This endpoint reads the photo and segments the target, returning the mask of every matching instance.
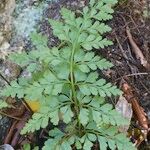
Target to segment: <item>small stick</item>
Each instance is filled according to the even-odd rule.
[[[143,109],[139,104],[136,97],[134,96],[133,91],[131,87],[128,83],[123,83],[122,87],[123,93],[124,91],[124,96],[127,100],[128,102],[132,104],[132,108],[137,119],[139,123],[139,124],[143,129],[148,131],[149,127],[148,126],[148,120],[146,116],[144,111],[143,110]]]
[[[132,49],[135,54],[137,59],[140,59],[141,63],[145,68],[149,70],[150,68],[150,63],[149,65],[143,54],[133,39],[132,35],[131,35],[129,27],[127,25],[126,30],[126,32],[130,43],[132,47]]]
[[[22,103],[28,111],[33,113],[33,112],[29,106],[23,98],[21,102],[22,102]]]
[[[0,72],[0,76],[9,86],[10,84],[10,83]]]
[[[122,53],[122,54],[126,60],[127,58],[128,60],[127,54],[126,56],[125,52],[122,47],[118,38],[117,37],[116,33],[115,32],[115,37],[119,47]]]
[[[141,73],[136,73],[125,75],[124,75],[121,77],[116,79],[116,81],[117,81],[125,77],[137,76],[137,75],[141,76],[139,75],[149,75],[149,73],[145,72]]]
[[[150,94],[150,91],[142,81],[140,81],[140,82],[146,91]]]
[[[11,142],[12,137],[14,133],[14,129],[18,121],[17,121],[13,122],[13,123],[9,131],[8,132],[8,133],[4,140],[4,144],[7,144]]]
[[[13,116],[9,115],[1,111],[0,110],[0,114],[8,117],[16,120],[21,120],[23,119]]]

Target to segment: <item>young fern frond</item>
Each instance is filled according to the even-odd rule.
[[[118,132],[118,127],[121,125],[130,123],[123,118],[113,107],[112,105],[107,103],[104,98],[107,97],[119,95],[123,93],[115,86],[110,83],[107,83],[105,79],[102,79],[96,71],[98,69],[107,69],[113,66],[112,63],[92,52],[93,48],[99,49],[113,44],[110,40],[103,38],[103,34],[112,31],[110,27],[103,22],[112,18],[113,9],[110,6],[115,4],[118,0],[90,0],[89,5],[83,8],[83,11],[73,12],[65,8],[61,8],[62,21],[49,19],[49,21],[53,30],[53,34],[60,40],[62,46],[57,46],[50,49],[47,46],[47,39],[39,34],[33,34],[31,39],[36,48],[36,50],[26,53],[10,55],[10,59],[23,67],[26,67],[28,71],[32,73],[32,77],[28,79],[24,79],[20,78],[16,81],[14,81],[2,91],[1,95],[28,99],[32,101],[39,101],[40,105],[40,110],[34,114],[22,130],[22,134],[33,132],[41,128],[45,128],[51,120],[55,128],[49,132],[49,138],[45,143],[43,150],[72,150],[72,147],[76,147],[76,149],[91,150],[93,143],[97,141],[99,142],[100,150],[106,150],[108,146],[112,150],[118,149],[119,150],[126,150],[126,147],[131,150],[135,150],[135,147],[129,141],[124,134]],[[59,122],[62,121],[66,124],[64,131],[59,131]]]
[[[132,144],[132,143],[129,142],[129,138],[128,140],[125,135],[121,133],[118,133],[118,129],[116,127],[112,126],[111,127],[105,126],[100,127],[102,128],[97,128],[95,124],[94,123],[90,123],[85,127],[86,134],[80,138],[74,134],[75,135],[68,136],[61,131],[56,128],[53,130],[49,132],[49,134],[50,138],[45,142],[45,147],[44,145],[43,150],[49,150],[49,146],[53,146],[51,148],[55,150],[59,149],[60,150],[72,150],[71,144],[72,146],[75,142],[75,145],[76,149],[91,150],[91,149],[93,146],[93,142],[95,142],[97,140],[100,146],[100,150],[107,150],[108,146],[111,150],[115,150],[116,148],[120,150],[122,149],[125,150],[127,147],[132,150],[136,150],[135,149]]]

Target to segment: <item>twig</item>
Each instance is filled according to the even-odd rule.
[[[150,94],[150,90],[144,85],[146,84],[142,84],[144,83],[140,81],[140,82],[146,91]]]
[[[116,81],[121,79],[125,77],[137,76],[137,75],[141,76],[139,75],[148,75],[150,73],[144,72],[142,73],[136,73],[125,75],[121,77],[116,79]]]
[[[33,112],[29,106],[23,98],[22,101],[21,101],[24,106],[28,111],[33,113]]]
[[[115,33],[115,37],[119,47],[122,53],[124,59],[126,60],[127,64],[131,70],[132,74],[133,73],[132,69],[133,71],[133,68],[130,64],[129,62],[131,61],[129,60],[127,54],[126,56],[125,51],[120,43],[119,39],[118,39],[116,34]],[[132,61],[132,63],[133,63],[133,62]],[[135,64],[134,63],[134,65],[135,65]]]
[[[137,59],[140,59],[141,63],[145,68],[149,70],[150,69],[150,65],[145,58],[143,54],[133,39],[132,35],[131,35],[129,27],[127,25],[126,30],[126,32],[130,43],[132,47],[132,49],[135,54]]]
[[[13,116],[9,115],[1,111],[0,110],[0,114],[8,117],[11,118],[18,120],[22,120],[23,119]]]
[[[0,72],[0,76],[9,86],[10,84],[10,83]]]
[[[21,134],[20,136],[21,131],[25,125],[27,121],[30,117],[30,115],[29,114],[25,112],[23,116],[21,117],[25,119],[22,120],[17,122],[17,123],[14,129],[13,133],[14,133],[10,144],[14,147],[14,146],[18,145],[18,142],[21,136]]]
[[[7,144],[11,142],[12,136],[14,132],[14,129],[18,121],[14,121],[16,122],[13,122],[12,126],[11,126],[9,131],[8,132],[8,133],[5,138],[4,140],[4,144]]]
[[[115,32],[115,37],[119,47],[121,51],[124,58],[128,59],[127,54],[126,56],[125,52],[122,47],[118,38],[117,37],[116,33]]]
[[[132,108],[137,119],[139,123],[139,124],[143,129],[148,131],[149,127],[148,126],[148,120],[146,116],[144,111],[143,110],[143,109],[139,104],[136,97],[134,96],[133,91],[129,84],[127,83],[123,83],[122,87],[123,93],[124,91],[124,96],[128,101],[128,102],[132,104]]]
[[[139,33],[140,35],[140,30],[138,29],[137,25],[132,17],[132,15],[128,15],[131,20],[133,23],[135,27]]]

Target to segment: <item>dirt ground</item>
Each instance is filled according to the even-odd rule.
[[[149,68],[144,67],[141,63],[140,58],[137,58],[137,56],[133,49],[126,32],[126,29],[127,25],[130,29],[130,32],[135,42],[143,54],[145,58],[148,63],[150,62],[150,16],[144,17],[143,12],[146,7],[149,12],[148,1],[132,0],[134,1],[128,1],[120,2],[120,4],[116,6],[114,15],[114,19],[110,22],[110,26],[111,26],[113,30],[111,34],[108,36],[113,40],[114,44],[113,46],[108,48],[109,49],[101,50],[103,51],[103,55],[105,56],[112,61],[115,65],[112,70],[108,72],[108,76],[112,79],[111,80],[118,83],[118,85],[125,81],[131,85],[133,89],[134,95],[136,96],[139,103],[143,108],[147,116],[149,121],[150,121],[150,68],[148,67]],[[143,142],[139,148],[139,150],[149,150],[150,148],[150,143]],[[134,123],[130,125],[134,127]],[[150,137],[148,137],[148,140],[150,140]]]
[[[106,78],[119,86],[125,81],[130,84],[133,89],[134,95],[136,96],[139,103],[143,108],[146,114],[149,121],[150,121],[150,67],[145,67],[141,61],[141,57],[137,56],[137,55],[133,49],[133,46],[130,41],[127,34],[127,26],[130,30],[130,32],[134,41],[142,53],[144,57],[148,64],[150,64],[150,16],[148,16],[150,9],[150,2],[147,0],[121,0],[115,7],[114,18],[107,23],[112,27],[112,32],[106,35],[113,41],[114,45],[108,48],[102,49],[97,50],[97,53],[105,57],[113,63],[114,67],[107,71],[102,72]],[[62,6],[64,6],[75,10],[78,8],[82,8],[86,2],[85,0],[61,0],[57,2],[50,3],[49,7],[44,11],[43,16],[44,16],[38,28],[38,32],[40,32],[48,37],[49,41],[48,43],[49,47],[53,46],[57,43],[57,39],[54,38],[49,24],[48,22],[48,18],[60,18],[59,11]],[[139,150],[150,150],[150,138],[148,135],[148,140],[146,143],[145,141],[139,146]],[[30,49],[31,45],[29,40],[24,46],[26,49]],[[134,127],[136,123],[134,119],[132,126]],[[116,102],[117,101],[111,100],[115,106]],[[136,126],[137,129],[141,127]]]

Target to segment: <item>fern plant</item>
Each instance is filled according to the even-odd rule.
[[[14,81],[1,92],[1,96],[8,96],[22,98],[32,101],[39,101],[40,105],[40,110],[34,113],[31,119],[26,124],[21,133],[26,134],[47,127],[49,123],[49,121],[53,123],[54,127],[53,129],[49,131],[49,138],[45,143],[43,150],[69,150],[76,149],[91,150],[95,142],[99,144],[99,150],[106,150],[108,147],[112,150],[118,149],[119,150],[125,150],[127,149],[134,150],[135,148],[126,136],[118,131],[118,127],[124,124],[128,123],[113,107],[113,106],[105,101],[105,97],[108,97],[120,95],[122,92],[110,83],[107,83],[106,80],[101,78],[97,72],[98,69],[107,69],[113,66],[109,61],[95,54],[91,49],[98,49],[103,48],[106,46],[113,45],[111,41],[101,36],[105,33],[111,31],[111,28],[107,25],[104,22],[112,18],[113,9],[110,7],[118,1],[116,0],[90,0],[89,5],[83,8],[83,11],[73,12],[65,8],[61,9],[62,20],[49,20],[51,26],[53,30],[53,33],[59,40],[61,44],[50,49],[47,46],[47,39],[40,34],[34,33],[31,37],[33,43],[36,47],[36,50],[33,50],[27,53],[15,54],[11,55],[10,59],[17,63],[22,67],[26,67],[28,71],[32,73],[32,77],[27,79],[23,78],[19,78],[18,80]],[[63,129],[59,128],[59,124],[62,120],[65,124]]]

